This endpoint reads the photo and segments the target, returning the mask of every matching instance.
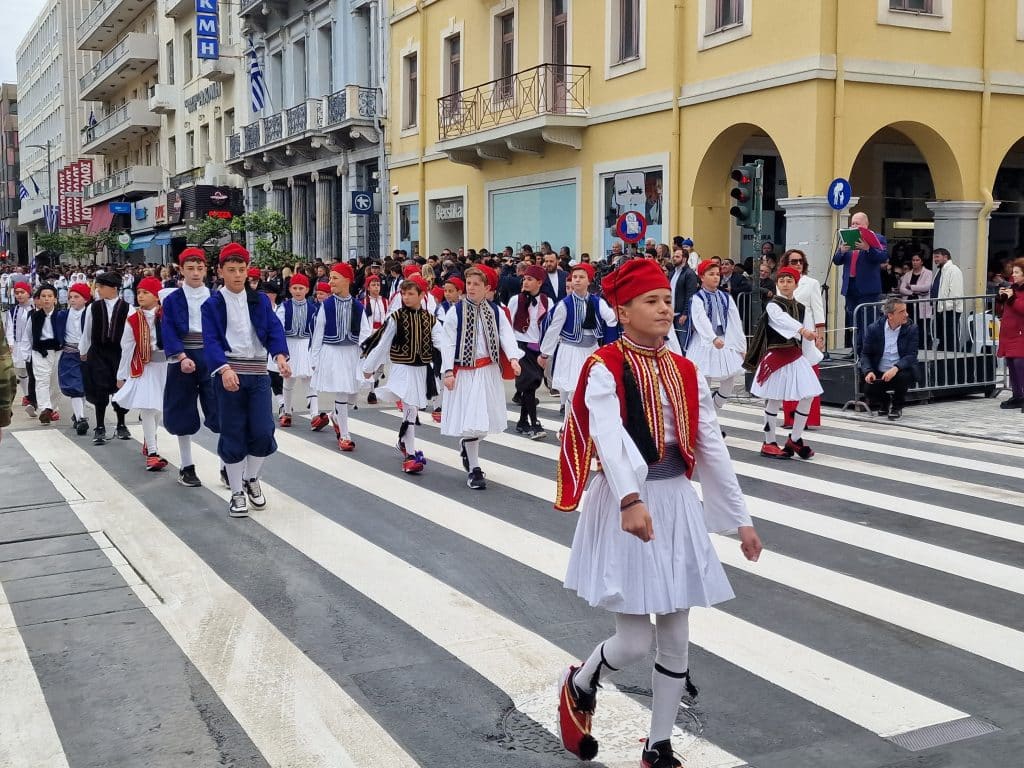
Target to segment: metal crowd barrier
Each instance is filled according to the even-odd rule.
[[[999,322],[994,313],[994,295],[981,295],[939,300],[931,298],[909,299],[899,297],[907,306],[910,319],[918,328],[918,360],[916,382],[908,392],[908,399],[927,400],[936,395],[984,393],[989,398],[1005,387],[1005,374],[997,359]],[[884,301],[858,305],[854,313],[854,400],[846,405],[860,408],[862,379],[859,373],[859,337],[872,322],[884,316],[882,312]]]

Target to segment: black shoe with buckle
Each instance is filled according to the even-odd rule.
[[[676,757],[671,745],[671,741],[666,739],[651,745],[647,742],[642,753],[641,768],[682,768],[682,762]]]
[[[469,473],[467,481],[467,486],[472,489],[477,490],[482,490],[487,488],[484,474],[480,468],[476,467]]]
[[[178,482],[180,484],[187,487],[201,487],[202,484],[196,473],[194,465],[190,465],[180,469],[179,473]]]

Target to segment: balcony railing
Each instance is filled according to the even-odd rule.
[[[84,127],[82,131],[82,139],[83,147],[89,147],[127,126],[137,127],[149,130],[156,130],[160,124],[160,118],[150,111],[148,102],[141,100],[132,100],[118,107],[93,125]]]
[[[169,184],[172,189],[178,189],[196,184],[204,175],[204,167],[197,167],[192,169],[179,173],[170,177]]]
[[[91,31],[108,12],[114,6],[118,4],[122,0],[104,0],[96,4],[77,27],[77,36],[79,40],[86,36],[87,33]]]
[[[545,115],[586,116],[589,108],[590,66],[561,64],[544,64],[442,97],[438,99],[438,119],[440,140],[451,139]]]
[[[229,135],[228,140],[228,149],[227,156],[228,160],[235,160],[241,153],[241,135],[237,133]]]
[[[94,83],[103,77],[124,58],[128,56],[133,40],[152,39],[154,47],[152,59],[156,61],[155,48],[156,35],[143,33],[130,33],[124,37],[108,52],[97,62],[91,70],[80,77],[79,82],[79,92],[84,92]],[[148,52],[144,58],[149,58]]]
[[[130,166],[117,172],[85,186],[83,190],[83,198],[87,200],[112,193],[127,191],[126,188],[134,184],[143,184],[158,190],[161,182],[161,168],[154,166]]]
[[[261,0],[241,0],[239,10],[240,15],[245,15],[251,11],[263,1]]]

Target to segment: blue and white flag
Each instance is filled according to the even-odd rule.
[[[23,180],[19,185],[19,198],[22,200],[29,199],[30,195],[29,191]]]
[[[46,224],[47,231],[50,233],[56,232],[58,228],[59,218],[59,207],[55,205],[44,205],[44,217]]]
[[[263,70],[251,36],[248,38],[250,63],[249,70],[249,79],[251,98],[251,107],[254,114],[260,113],[268,101],[268,94]]]
[[[98,122],[98,121],[93,110],[91,109],[88,117],[87,124],[88,127],[94,127]]]

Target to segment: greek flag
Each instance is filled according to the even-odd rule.
[[[249,70],[249,80],[251,96],[251,107],[254,114],[262,111],[268,99],[266,84],[262,68],[251,36],[248,38],[250,63]]]
[[[55,205],[44,205],[44,214],[47,230],[49,233],[53,233],[57,231],[59,222],[59,208]]]
[[[19,185],[19,198],[22,200],[28,199],[30,196],[29,190],[23,181]]]

